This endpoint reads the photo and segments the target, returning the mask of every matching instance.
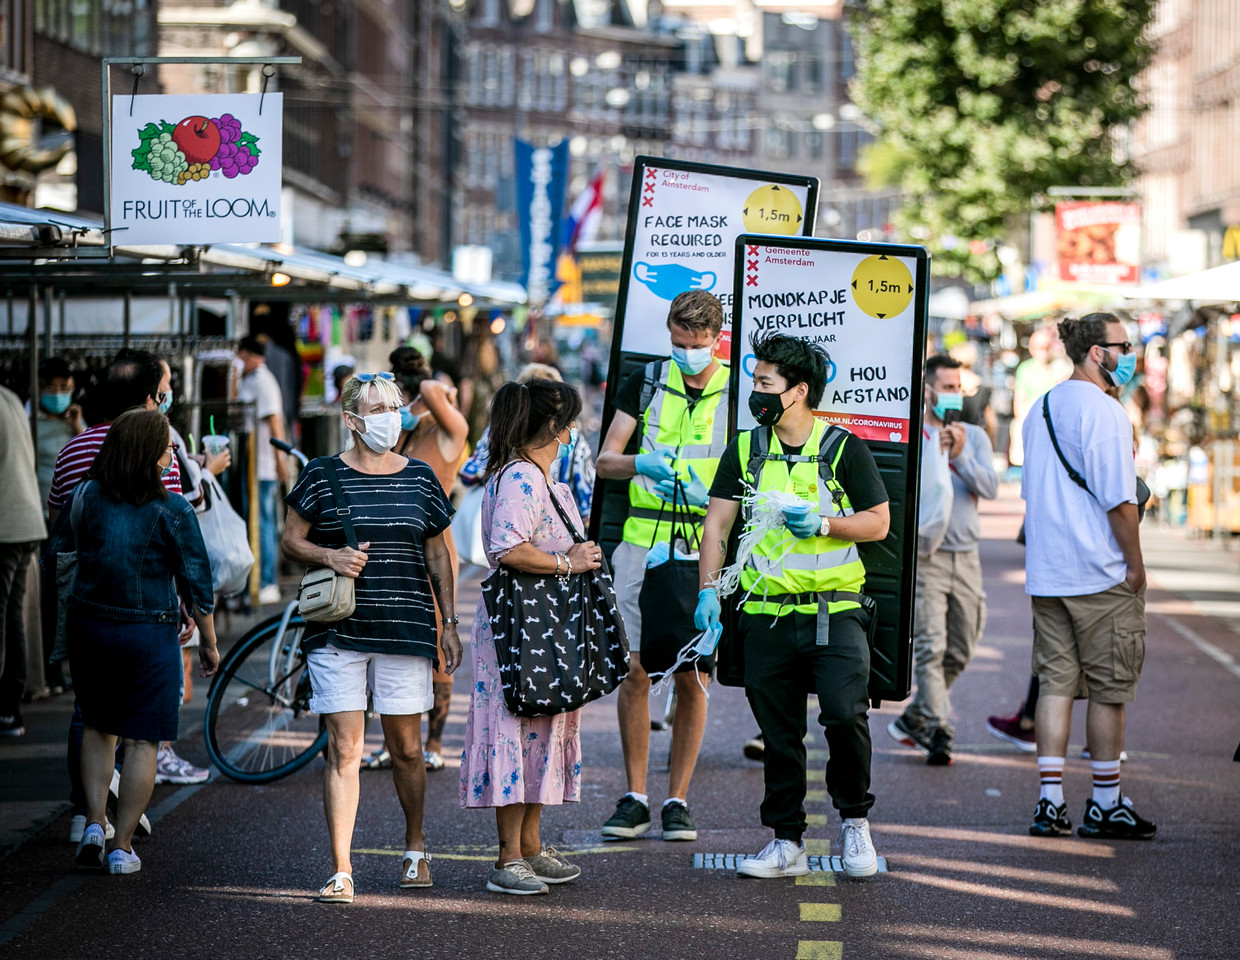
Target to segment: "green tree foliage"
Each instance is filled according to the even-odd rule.
[[[938,272],[984,281],[999,275],[999,263],[992,249],[981,255],[970,252],[970,241],[983,241],[990,247],[1024,227],[1034,196],[1053,186],[1116,186],[1134,174],[1118,143],[1124,129],[1144,108],[1132,81],[1148,62],[1152,50],[1144,36],[1156,0],[867,0],[852,21],[859,68],[851,89],[854,100],[880,130],[864,164],[873,179],[901,186],[907,199],[896,221],[904,233],[930,245]]]

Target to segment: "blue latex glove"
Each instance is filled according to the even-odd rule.
[[[682,506],[687,500],[689,505],[702,508],[706,507],[709,499],[709,492],[705,484],[698,476],[691,465],[689,469],[690,479],[688,483],[682,483],[683,492],[676,497],[675,492],[675,480],[664,480],[656,484],[653,490],[654,494],[666,503],[672,503],[675,495],[676,502]]]
[[[699,592],[697,604],[694,615],[695,628],[701,631],[714,630],[721,628],[721,607],[717,590],[713,588],[705,588]]]
[[[676,477],[676,473],[671,465],[675,458],[669,451],[654,451],[649,453],[640,454],[635,457],[634,465],[637,473],[656,481],[673,481]]]
[[[800,515],[790,515],[785,512],[785,525],[798,539],[805,539],[817,535],[821,525],[821,518],[817,512],[809,511]]]

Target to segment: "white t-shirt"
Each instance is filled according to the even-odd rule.
[[[1122,406],[1093,384],[1071,379],[1053,387],[1048,394],[1051,417],[1062,454],[1085,481],[1093,495],[1074,483],[1054,450],[1043,414],[1042,397],[1035,401],[1023,423],[1025,457],[1022,472],[1022,496],[1026,502],[1026,593],[1033,596],[1078,596],[1106,591],[1124,580],[1128,570],[1107,518],[1108,511],[1125,502],[1136,502],[1132,425]]]
[[[258,422],[256,467],[258,480],[277,480],[275,452],[269,441],[272,434],[266,418],[273,415],[283,418],[283,407],[281,390],[275,377],[265,365],[260,365],[251,373],[243,376],[238,386],[237,396],[240,401],[255,403]]]

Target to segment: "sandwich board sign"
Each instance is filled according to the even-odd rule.
[[[112,96],[109,153],[109,199],[108,222],[113,243],[127,245],[162,244],[204,244],[230,242],[275,242],[280,240],[282,168],[282,93],[252,94]]]
[[[753,170],[639,155],[634,162],[601,433],[605,437],[612,418],[614,397],[622,382],[635,368],[671,352],[665,320],[672,300],[683,291],[701,289],[720,297],[725,322],[718,358],[727,363],[730,351],[733,278],[733,242],[740,233],[767,233],[783,236],[812,236],[817,209],[819,182],[815,177]],[[627,481],[599,480],[591,520],[591,533],[608,551],[618,542],[628,504]]]
[[[917,246],[746,234],[736,238],[732,327],[734,361],[731,372],[730,413],[735,430],[748,430],[756,425],[748,406],[755,360],[750,344],[751,335],[777,332],[819,343],[829,355],[827,385],[815,415],[845,427],[870,447],[890,496],[891,528],[885,541],[858,545],[866,570],[866,592],[877,600],[879,623],[871,658],[871,697],[875,700],[902,700],[910,690],[922,409],[922,383],[929,288],[929,253]]]

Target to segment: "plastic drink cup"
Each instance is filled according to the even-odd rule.
[[[811,508],[811,504],[805,502],[786,507],[783,511],[785,518],[791,520],[801,518],[808,514]]]
[[[202,444],[204,452],[208,455],[214,457],[228,450],[229,443],[229,437],[226,435],[213,435],[207,435],[202,437]]]

